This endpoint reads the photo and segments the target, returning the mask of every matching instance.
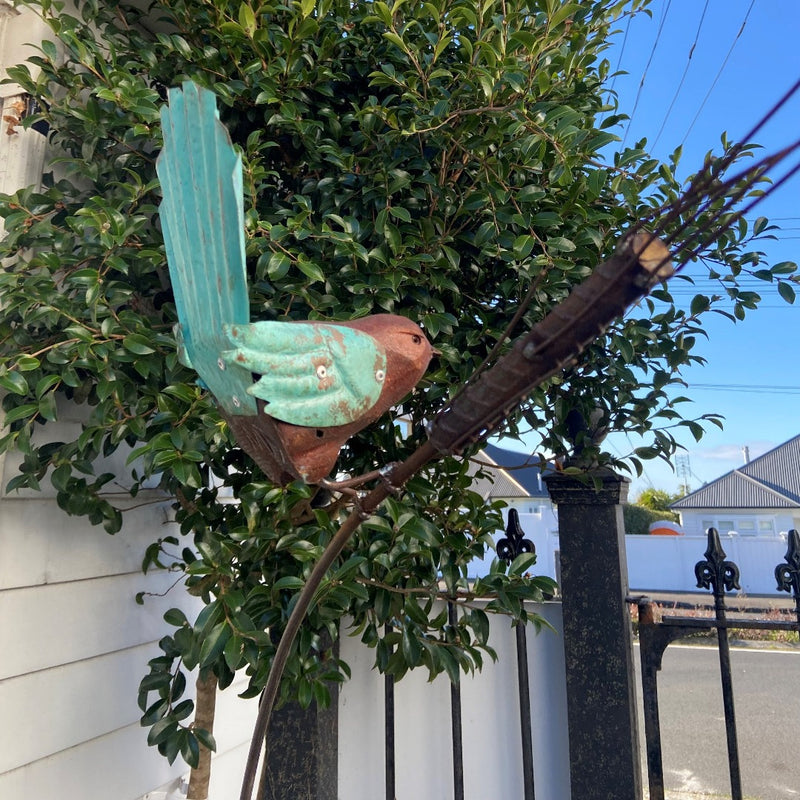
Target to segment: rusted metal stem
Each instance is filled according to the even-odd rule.
[[[244,772],[240,800],[251,800],[260,754],[269,726],[269,722],[289,653],[316,592],[323,579],[365,517],[372,513],[389,495],[391,488],[385,483],[380,483],[362,499],[340,527],[312,571],[295,604],[275,653],[267,682],[263,692]],[[405,461],[393,468],[390,478],[393,487],[400,487],[426,463],[438,455],[434,447],[427,441]]]

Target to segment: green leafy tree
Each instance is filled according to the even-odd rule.
[[[187,78],[212,89],[244,163],[247,257],[253,318],[342,319],[389,310],[419,321],[441,354],[416,392],[402,404],[403,427],[387,418],[349,442],[339,468],[353,474],[403,458],[425,437],[424,425],[502,340],[505,328],[527,293],[532,297],[520,325],[535,323],[611,252],[622,230],[678,196],[677,151],[668,164],[649,158],[643,143],[614,152],[620,118],[603,93],[610,66],[602,55],[615,19],[646,2],[537,0],[396,2],[171,0],[151,3],[146,16],[128,2],[87,0],[76,13],[57,1],[30,3],[54,30],[39,55],[9,73],[43,108],[24,123],[47,122],[54,160],[41,189],[27,188],[2,199],[0,374],[6,425],[0,449],[17,448],[25,458],[10,488],[37,487],[47,474],[63,509],[117,533],[124,515],[102,491],[113,477],[133,494],[154,483],[174,498],[178,533],[150,547],[143,566],[175,568],[206,606],[196,620],[170,610],[161,650],[142,683],[140,701],[151,744],[194,765],[211,735],[189,727],[184,671],[194,668],[226,688],[241,669],[250,676],[249,697],[260,693],[293,598],[335,530],[343,504],[306,485],[272,486],[236,445],[209,398],[178,360],[171,330],[176,320],[157,213],[159,190],[153,165],[160,146],[159,110],[167,88]],[[398,677],[418,665],[456,677],[491,655],[487,611],[524,616],[522,600],[540,598],[549,581],[525,576],[530,560],[495,566],[485,579],[467,581],[468,563],[484,554],[500,524],[499,508],[472,493],[465,463],[449,457],[422,472],[364,523],[324,584],[289,660],[281,699],[327,702],[329,682],[347,674],[330,649],[345,614],[375,654],[378,667]],[[720,296],[697,296],[687,312],[676,307],[666,287],[611,327],[577,364],[540,387],[506,422],[509,436],[533,427],[544,450],[566,456],[574,446],[566,419],[576,409],[587,419],[601,409],[607,429],[643,434],[649,443],[626,463],[673,453],[676,424],[701,437],[705,418],[684,419],[670,389],[681,382],[681,369],[702,359],[692,351],[706,313],[717,310],[739,320],[760,298],[739,288],[742,276],[777,281],[788,297],[795,265],[767,266],[754,238],[769,228],[763,219],[754,231],[743,220],[702,248],[703,263],[720,282]],[[81,432],[71,440],[43,442],[38,429],[57,419],[64,401],[86,410]],[[688,243],[720,207],[719,202],[683,214]],[[94,465],[113,453],[128,453],[128,475],[110,475]],[[458,599],[458,624],[452,627],[433,601],[442,597]],[[735,160],[748,156],[753,146],[744,142]],[[616,463],[597,447],[596,462]]]
[[[671,504],[678,500],[683,495],[677,494],[672,494],[662,490],[651,487],[641,491],[635,501],[635,504],[655,511],[664,511],[669,512]]]

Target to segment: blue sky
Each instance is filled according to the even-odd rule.
[[[685,178],[700,167],[708,150],[720,151],[720,135],[724,130],[732,140],[744,136],[800,77],[800,0],[653,0],[651,18],[641,13],[630,22],[623,20],[607,56],[611,65],[629,74],[616,76],[612,86],[619,96],[620,111],[632,117],[618,132],[629,146],[646,137],[646,149],[663,161],[682,142],[684,147],[678,177]],[[707,315],[705,324],[710,339],[700,341],[694,351],[707,359],[707,364],[683,372],[690,387],[682,393],[692,399],[691,416],[714,412],[725,416],[724,431],[711,426],[699,443],[688,433],[678,436],[688,460],[690,488],[695,489],[743,463],[742,448],[747,446],[752,458],[800,433],[800,373],[797,356],[800,351],[800,286],[794,306],[779,298],[775,286],[758,281],[754,288],[763,297],[759,309],[735,324],[717,314]],[[758,249],[765,250],[769,264],[787,260],[800,261],[800,175],[796,175],[748,215],[749,220],[764,215],[784,228],[775,241],[764,241]],[[800,138],[800,94],[754,138],[770,153]],[[682,478],[661,460],[645,462],[646,474],[631,481],[631,498],[650,485],[671,492],[677,491]],[[606,441],[612,452],[622,455],[642,443],[617,434]],[[698,265],[689,274],[702,274]],[[716,78],[727,55],[727,64]]]

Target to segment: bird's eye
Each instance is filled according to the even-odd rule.
[[[412,340],[414,344],[421,344],[422,340],[422,337],[417,334],[413,334],[412,336]]]
[[[316,373],[317,377],[321,380],[325,379],[327,376],[327,368],[323,365],[318,365],[316,369]]]
[[[382,370],[377,370],[375,373],[375,377],[378,382],[383,382],[385,378],[385,372]]]

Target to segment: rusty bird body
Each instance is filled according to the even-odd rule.
[[[423,376],[432,354],[432,349],[420,328],[413,322],[403,317],[391,315],[377,315],[355,320],[320,326],[335,329],[353,329],[371,337],[385,353],[385,374],[382,378],[380,392],[375,402],[367,406],[348,409],[342,416],[343,422],[332,425],[317,425],[297,424],[270,413],[270,405],[259,400],[259,416],[226,415],[234,435],[241,445],[268,474],[277,461],[283,474],[275,481],[284,483],[293,478],[288,464],[281,465],[279,456],[269,442],[264,441],[264,436],[277,437],[292,460],[292,465],[298,474],[309,483],[316,483],[331,473],[341,448],[348,439],[375,421],[404,397]],[[324,392],[324,378],[318,380],[320,393]],[[291,326],[295,323],[278,323]]]
[[[345,442],[400,401],[423,376],[433,351],[419,326],[402,316],[380,315],[342,322],[250,322],[246,273],[241,160],[218,118],[214,94],[187,81],[180,89],[169,90],[169,105],[161,111],[164,146],[156,165],[163,192],[160,214],[179,322],[175,329],[182,361],[194,369],[215,398],[237,441],[275,483],[285,484],[299,478],[314,484],[329,475]]]

